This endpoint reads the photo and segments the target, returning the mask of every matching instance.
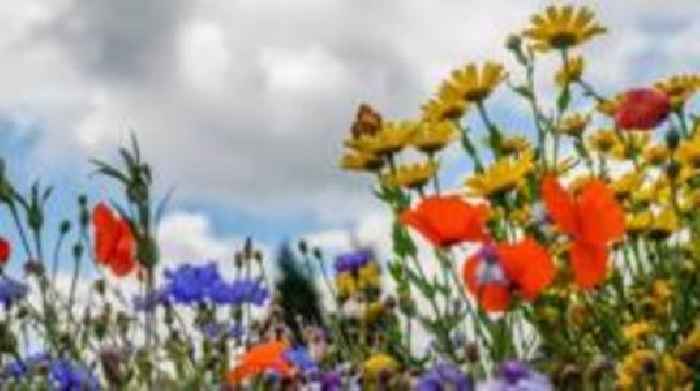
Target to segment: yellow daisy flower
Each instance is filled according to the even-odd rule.
[[[578,81],[581,79],[584,69],[585,63],[583,57],[579,56],[576,56],[569,59],[566,69],[565,70],[563,66],[555,75],[555,80],[556,84],[562,87],[567,84]]]
[[[676,213],[670,208],[666,208],[656,216],[649,231],[650,237],[658,239],[665,239],[680,228],[680,224]]]
[[[383,156],[399,152],[409,144],[416,126],[415,122],[409,121],[386,121],[378,132],[373,135],[366,135],[346,141],[346,146],[365,153],[372,153],[378,156]]]
[[[457,138],[458,132],[455,124],[451,121],[429,122],[424,121],[420,123],[412,137],[411,142],[418,150],[428,154],[432,154],[441,150]]]
[[[650,133],[628,133],[625,142],[621,141],[614,146],[612,150],[611,156],[619,160],[630,160],[644,149],[650,140]]]
[[[628,214],[625,217],[625,228],[628,233],[632,235],[639,234],[643,233],[649,230],[652,224],[653,220],[653,214],[649,211],[643,211],[638,213]]]
[[[613,181],[611,185],[615,194],[618,199],[622,200],[627,198],[641,187],[643,180],[643,174],[637,171],[633,171],[623,175],[619,178]]]
[[[545,12],[541,14],[536,14],[531,17],[531,26],[523,32],[523,36],[530,39],[533,43],[532,48],[539,51],[547,51],[551,49],[562,49],[579,45],[589,40],[595,36],[606,32],[607,30],[594,21],[594,14],[589,8],[585,7],[574,8],[573,6],[555,6],[553,5],[546,8]]]
[[[337,274],[335,282],[337,293],[340,298],[347,298],[353,295],[358,289],[356,281],[352,274],[348,272],[344,272]]]
[[[383,165],[383,160],[372,153],[356,152],[347,153],[341,158],[340,165],[342,169],[350,171],[369,171],[367,172],[378,171]]]
[[[364,375],[370,380],[374,380],[383,372],[389,371],[393,371],[398,370],[399,366],[397,362],[394,358],[387,354],[383,353],[376,353],[365,361],[363,367],[364,371]]]
[[[655,166],[661,165],[666,162],[670,155],[668,148],[664,145],[660,144],[651,145],[644,149],[642,155],[645,161],[649,164]]]
[[[649,322],[645,321],[642,321],[633,323],[627,325],[622,328],[623,337],[631,342],[637,342],[642,339],[653,333],[656,329],[654,325]]]
[[[581,136],[590,122],[591,118],[589,114],[574,113],[564,117],[560,123],[558,128],[558,132],[572,137],[577,137]]]
[[[617,373],[617,386],[625,390],[632,389],[637,379],[647,372],[646,369],[655,365],[656,358],[656,354],[653,350],[647,349],[637,349],[624,357],[622,362],[618,364]]]
[[[662,355],[660,360],[659,371],[657,383],[659,389],[670,390],[690,390],[690,382],[692,379],[693,372],[686,364],[667,353]]]
[[[502,139],[501,149],[504,154],[516,154],[524,152],[531,147],[530,143],[526,137],[522,136],[510,136]]]
[[[363,290],[368,289],[374,289],[380,287],[380,281],[381,275],[379,267],[375,262],[370,262],[358,270],[357,280],[357,284],[358,288]]]
[[[606,99],[599,102],[596,107],[596,110],[600,113],[612,118],[617,112],[622,100],[622,95],[617,95],[610,99]]]
[[[444,82],[442,88],[440,88],[436,97],[430,100],[421,107],[423,121],[432,122],[454,121],[462,117],[468,109],[468,104],[458,90]]]
[[[612,152],[616,148],[620,148],[621,142],[613,130],[601,130],[590,136],[588,140],[591,148],[596,151],[606,154]]]
[[[681,74],[672,76],[664,80],[658,81],[654,86],[668,95],[671,101],[671,106],[676,110],[683,106],[700,88],[700,74]]]
[[[482,101],[490,95],[506,77],[506,73],[502,64],[494,62],[487,62],[479,69],[475,63],[468,64],[464,67],[453,71],[449,80],[442,85],[441,90],[456,90],[463,99],[468,102],[477,102]]]
[[[478,173],[466,180],[465,184],[468,189],[468,194],[474,196],[479,196],[488,197],[498,193],[502,193],[507,192],[521,186],[525,180],[525,176],[534,169],[533,156],[532,150],[527,150],[518,158],[504,157],[499,159],[482,173]]]
[[[415,189],[419,189],[426,185],[429,180],[434,176],[438,169],[437,163],[427,162],[422,163],[406,164],[398,167],[395,173],[389,173],[382,176],[382,181],[387,185],[393,187],[405,187]]]
[[[693,137],[685,141],[681,142],[678,148],[678,153],[677,157],[682,163],[690,167],[696,168],[700,168],[700,133],[696,133]]]

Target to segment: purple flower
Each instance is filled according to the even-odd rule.
[[[64,359],[57,359],[51,363],[49,371],[49,378],[52,383],[54,391],[97,391],[101,389],[100,384],[98,380],[91,371],[84,367],[76,364]]]
[[[473,381],[457,367],[449,363],[441,363],[436,365],[428,372],[423,375],[419,380],[417,387],[417,391],[442,391],[446,390],[465,391],[473,391]]]
[[[479,385],[478,390],[481,391],[549,391],[553,390],[553,386],[547,377],[533,370],[526,365],[519,361],[514,360],[510,360],[501,364],[495,378]]]
[[[372,258],[372,251],[365,249],[339,255],[336,259],[335,268],[338,273],[349,271],[353,272],[357,270],[367,264]]]
[[[321,380],[321,391],[340,391],[342,388],[342,381],[341,377],[338,372],[334,371],[329,371],[322,374]]]
[[[15,280],[5,276],[1,276],[0,279],[0,302],[2,302],[7,306],[13,305],[13,303],[22,299],[27,295],[29,290],[27,285]]]

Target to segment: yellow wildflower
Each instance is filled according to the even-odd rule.
[[[640,349],[633,351],[624,357],[622,362],[618,364],[617,373],[617,386],[625,390],[631,390],[637,379],[643,375],[653,371],[656,359],[656,355],[654,351],[649,349]]]
[[[619,160],[630,160],[642,151],[650,141],[650,137],[649,133],[628,133],[625,142],[621,141],[614,146],[612,150],[612,156]]]
[[[419,124],[410,142],[419,150],[425,153],[432,154],[441,150],[454,140],[457,138],[458,133],[454,122],[445,120],[438,122],[430,122],[424,121]]]
[[[352,274],[348,272],[343,272],[337,274],[335,281],[336,288],[338,296],[344,299],[349,297],[353,295],[358,289],[356,281]]]
[[[579,45],[589,40],[594,36],[605,33],[607,30],[594,21],[594,13],[587,7],[574,8],[573,6],[566,6],[560,7],[552,5],[546,8],[546,11],[542,14],[536,14],[531,17],[531,26],[523,32],[523,35],[533,41],[533,49],[541,51],[546,51],[552,49],[561,49]]]
[[[622,99],[622,95],[617,95],[610,99],[606,99],[598,102],[596,109],[599,112],[609,117],[614,117],[621,103]]]
[[[591,118],[589,114],[574,113],[566,116],[563,118],[558,128],[558,132],[573,137],[577,137],[581,136],[590,122]]]
[[[422,163],[406,164],[398,167],[395,173],[386,174],[382,176],[382,180],[386,185],[396,187],[404,187],[414,189],[420,189],[436,174],[438,167],[437,163],[427,162]]]
[[[370,262],[358,270],[357,280],[357,284],[358,288],[363,290],[370,289],[377,289],[380,285],[380,280],[381,276],[379,266],[374,262]]]
[[[430,100],[421,107],[422,113],[422,120],[430,122],[437,122],[457,120],[463,116],[468,107],[466,102],[454,87],[447,85],[443,85],[435,98]]]
[[[504,157],[499,159],[482,173],[478,173],[466,180],[465,184],[470,191],[467,191],[469,195],[488,197],[498,193],[503,193],[514,189],[524,184],[525,176],[532,171],[534,167],[533,158],[533,152],[529,150],[516,159],[509,157]]]
[[[381,373],[389,371],[389,372],[397,370],[399,366],[395,359],[389,355],[384,353],[376,353],[365,361],[363,366],[364,370],[364,375],[370,380],[375,380]]]
[[[667,353],[666,353],[661,356],[657,385],[659,389],[670,390],[674,390],[691,389],[682,387],[688,385],[692,378],[693,372],[686,364]]]
[[[506,77],[506,73],[502,64],[491,62],[487,62],[480,69],[473,63],[468,64],[463,68],[454,70],[451,75],[451,79],[443,84],[440,90],[449,89],[455,89],[464,100],[468,102],[478,102],[487,98]]]
[[[341,159],[340,165],[342,169],[352,171],[378,171],[383,165],[383,160],[372,153],[356,152],[346,153]]]
[[[700,133],[695,133],[693,137],[685,141],[681,142],[678,148],[678,154],[677,156],[680,161],[686,165],[693,168],[700,168]]]
[[[399,152],[409,143],[415,129],[416,123],[410,121],[390,122],[383,122],[381,129],[375,135],[365,135],[346,141],[346,146],[365,153],[372,153],[378,156],[382,156]]]
[[[622,200],[627,198],[641,187],[643,180],[643,173],[636,171],[626,173],[619,178],[613,181],[611,185],[615,194],[617,198]]]
[[[530,144],[527,138],[520,136],[513,136],[509,137],[506,137],[502,140],[501,147],[502,152],[506,154],[516,154],[524,152],[530,148]]]
[[[561,70],[558,70],[555,76],[555,81],[558,86],[563,86],[572,82],[580,81],[584,70],[585,63],[583,57],[580,56],[576,56],[569,59],[567,64],[566,69],[562,66]]]
[[[700,74],[681,74],[679,75],[675,75],[655,83],[655,87],[667,94],[670,99],[672,108],[676,110],[681,108],[700,88]]]
[[[650,204],[654,199],[655,195],[655,191],[654,187],[650,185],[645,185],[647,186],[643,186],[632,194],[632,201],[636,204],[643,206]]]
[[[643,153],[643,157],[646,162],[651,165],[658,166],[662,164],[667,160],[670,155],[668,148],[666,146],[659,144],[651,145],[644,149]]]
[[[378,302],[374,302],[369,304],[365,310],[363,320],[366,322],[371,324],[377,321],[384,313],[386,308],[384,303]]]
[[[675,353],[679,357],[686,363],[692,366],[696,364],[700,358],[700,326],[696,325],[690,333],[679,345],[676,349]]]
[[[650,235],[652,238],[665,239],[679,229],[679,223],[678,218],[672,208],[666,208],[656,216],[650,228]]]
[[[625,223],[626,231],[630,234],[639,234],[647,231],[651,226],[653,219],[653,214],[649,211],[643,211],[639,213],[630,214],[626,215],[625,219]]]
[[[643,339],[655,331],[654,325],[649,322],[645,321],[642,321],[633,323],[627,325],[622,328],[623,337],[633,343]]]
[[[615,148],[619,148],[621,142],[613,130],[600,130],[594,134],[589,137],[589,143],[591,148],[596,151],[606,154],[610,152]]]

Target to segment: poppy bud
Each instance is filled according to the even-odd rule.
[[[298,243],[298,248],[299,252],[303,255],[306,255],[308,250],[308,246],[306,241],[304,239],[300,239]]]
[[[84,194],[82,194],[78,196],[78,202],[81,207],[86,207],[87,205],[87,196]]]
[[[681,167],[679,162],[675,160],[672,160],[666,167],[666,175],[671,179],[676,179],[678,175],[680,172]]]
[[[669,150],[673,151],[674,150],[679,146],[680,140],[680,135],[678,131],[673,127],[666,133],[665,138],[666,144]]]
[[[59,232],[61,235],[65,235],[66,234],[70,231],[71,227],[71,224],[69,220],[63,220],[60,224],[59,228]]]
[[[320,248],[318,247],[314,247],[313,250],[313,256],[318,259],[324,258],[323,257],[322,252]]]
[[[76,243],[73,247],[73,252],[72,250],[73,255],[76,260],[81,259],[84,251],[84,248],[82,244],[80,243]]]

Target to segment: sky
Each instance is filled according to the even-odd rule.
[[[551,2],[536,0],[398,0],[388,1],[308,0],[151,0],[22,0],[0,9],[0,154],[7,164],[8,175],[25,191],[33,179],[58,186],[49,209],[52,224],[73,214],[76,195],[86,192],[93,201],[115,196],[114,185],[90,175],[89,158],[117,161],[116,147],[127,144],[131,131],[139,138],[145,157],[155,167],[158,193],[175,188],[174,198],[159,230],[165,263],[202,259],[227,260],[244,236],[251,235],[267,250],[283,241],[306,237],[313,243],[338,250],[349,247],[353,239],[387,248],[388,215],[371,193],[370,179],[340,171],[336,165],[358,104],[368,101],[389,119],[412,118],[450,70],[472,61],[497,60],[518,73],[503,44],[507,35],[525,28],[528,16]],[[582,48],[589,62],[587,77],[605,94],[651,82],[669,74],[700,70],[700,4],[697,0],[577,1],[592,7],[610,32]],[[502,87],[490,102],[494,117],[511,132],[529,132],[522,104]],[[457,186],[469,166],[455,147],[443,159],[445,186]],[[0,214],[0,235],[13,237],[9,216]],[[544,60],[543,77],[554,68],[554,62]]]

